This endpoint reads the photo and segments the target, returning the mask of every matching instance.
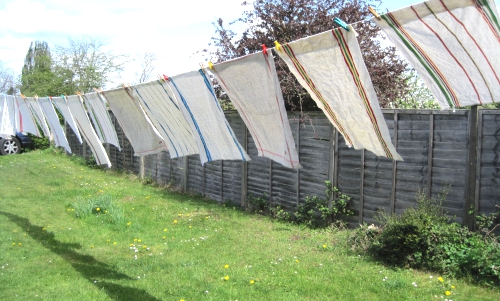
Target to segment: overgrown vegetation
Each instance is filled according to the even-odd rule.
[[[284,222],[293,222],[300,225],[305,225],[311,228],[324,228],[333,224],[341,227],[345,225],[347,217],[353,214],[349,207],[350,197],[342,193],[329,181],[325,181],[326,187],[325,198],[321,198],[317,196],[307,196],[305,202],[298,205],[295,212],[289,212],[282,206],[278,205],[270,206],[267,195],[259,197],[251,196],[247,197],[247,211],[271,216],[274,219]],[[330,199],[332,200],[330,205],[328,204]]]
[[[451,223],[452,219],[443,208],[442,203],[446,195],[445,193],[438,199],[427,198],[424,192],[418,195],[417,208],[408,208],[401,215],[380,213],[379,217],[382,227],[364,225],[352,233],[348,240],[348,244],[355,250],[359,252],[367,252],[378,260],[392,266],[423,269],[442,273],[454,277],[464,277],[483,284],[500,285],[500,246],[497,238],[491,231],[497,222],[500,211],[487,216],[481,215],[477,218],[479,231],[474,232],[456,223]]]

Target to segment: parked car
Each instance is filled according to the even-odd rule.
[[[0,138],[0,155],[9,155],[16,154],[20,153],[22,148],[30,148],[32,144],[31,140],[27,133],[22,132],[18,132],[16,135],[9,138]]]

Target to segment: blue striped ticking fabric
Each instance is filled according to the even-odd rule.
[[[99,138],[102,143],[107,143],[111,144],[115,146],[121,151],[121,149],[117,135],[104,101],[100,93],[93,92],[95,93],[88,93],[83,96],[84,101],[90,116],[94,125],[95,130]]]
[[[179,105],[195,137],[200,153],[200,160],[202,165],[206,162],[218,160],[238,160],[249,161],[250,158],[236,138],[224,115],[209,81],[202,70],[190,72],[172,77],[168,83],[179,101]]]
[[[160,135],[166,143],[170,153],[171,158],[186,156],[199,153],[195,138],[189,125],[181,111],[175,98],[169,86],[163,81],[158,80],[142,84],[140,84],[133,87],[133,92],[135,97],[140,103],[144,111],[158,131]]]

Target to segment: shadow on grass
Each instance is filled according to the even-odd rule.
[[[34,225],[27,219],[11,213],[0,211],[0,215],[4,215],[23,229],[27,229],[27,233],[35,240],[50,251],[60,256],[68,262],[78,272],[87,280],[100,289],[104,290],[111,299],[116,300],[129,300],[150,301],[160,301],[149,294],[144,290],[120,285],[114,283],[106,282],[106,280],[135,280],[127,275],[114,270],[112,266],[97,260],[92,256],[79,253],[75,249],[81,249],[81,244],[64,243],[55,239],[53,233],[45,231],[42,227]]]

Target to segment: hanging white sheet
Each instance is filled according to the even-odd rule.
[[[147,83],[134,86],[133,89],[135,98],[140,102],[144,111],[158,131],[160,135],[166,143],[170,153],[171,158],[186,156],[199,153],[196,141],[189,125],[179,107],[178,103],[168,85],[163,81],[158,80]]]
[[[45,117],[38,103],[33,97],[28,97],[30,98],[26,98],[26,100],[31,110],[33,116],[35,120],[41,128],[43,132],[45,137],[50,138],[48,139],[52,141],[52,137],[50,131],[46,122]]]
[[[379,106],[378,100],[368,72],[364,63],[354,29],[347,31],[341,28],[332,30],[283,45],[282,51],[277,51],[280,56],[287,64],[290,70],[315,101],[318,106],[343,136],[347,144],[357,149],[366,149],[378,155],[397,160],[402,160],[392,144],[387,126]]]
[[[107,143],[111,144],[115,146],[121,151],[121,149],[117,135],[113,124],[107,108],[105,103],[100,94],[95,92],[93,93],[88,93],[83,96],[85,103],[97,134],[102,143]]]
[[[17,122],[17,132],[27,132],[39,137],[41,137],[41,133],[34,119],[33,114],[30,109],[26,99],[21,96],[13,96],[15,102],[18,109],[17,119],[16,124]]]
[[[71,113],[66,102],[66,98],[64,97],[52,97],[52,102],[55,108],[57,108],[64,118],[66,122],[71,128],[75,134],[80,143],[81,145],[82,143],[82,139],[80,133],[76,124],[74,118]]]
[[[238,160],[249,161],[250,158],[238,141],[235,136],[225,117],[209,81],[202,70],[187,73],[170,78],[169,83],[175,96],[179,100],[179,104],[184,115],[189,124],[196,139],[200,155],[200,160],[202,165],[206,162],[217,160]]]
[[[259,156],[265,156],[289,168],[301,168],[287,115],[281,90],[276,72],[273,56],[260,52],[215,65],[210,70],[215,76],[218,82],[227,94],[242,118],[255,142]]]
[[[381,15],[381,20],[372,19],[387,35],[396,46],[412,64],[434,95],[442,108],[459,107],[500,102],[500,32],[499,17],[493,0],[432,0]]]
[[[7,95],[3,94],[0,94],[0,104],[2,108],[0,124],[0,137],[6,138],[15,135],[15,126],[16,126],[14,109],[11,104],[9,107],[9,102],[7,99]]]
[[[72,95],[67,97],[66,101],[69,109],[83,137],[89,146],[93,154],[97,164],[100,165],[107,164],[108,167],[111,167],[111,163],[103,146],[93,128],[88,117],[87,113],[84,108],[81,97],[77,95]]]
[[[56,147],[61,147],[65,148],[68,153],[71,153],[71,149],[65,135],[63,128],[62,128],[58,117],[56,113],[49,97],[42,97],[38,98],[38,102],[43,112],[50,127],[54,142]]]
[[[143,156],[151,154],[155,154],[167,150],[166,144],[154,129],[149,121],[147,120],[145,115],[137,100],[133,97],[131,88],[120,88],[102,92],[102,94],[109,105],[112,111],[119,123],[123,131],[130,142],[134,150],[135,156]]]

